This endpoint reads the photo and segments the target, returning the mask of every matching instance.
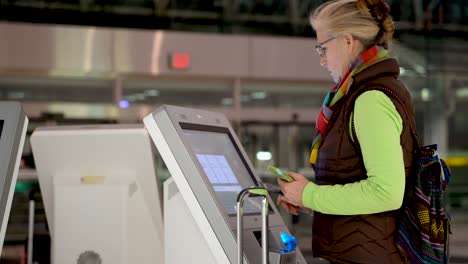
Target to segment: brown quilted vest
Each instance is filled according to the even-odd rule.
[[[403,106],[396,100],[390,97],[403,120],[403,130],[401,134],[401,141],[407,177],[411,168],[413,144],[408,122],[414,122],[414,114],[409,92],[402,82],[398,80],[399,70],[398,63],[393,59],[386,59],[367,68],[354,76],[353,84],[345,98],[341,99],[334,107],[332,116],[318,153],[317,161],[314,167],[316,184],[323,185],[345,184],[367,179],[366,171],[358,145],[351,140],[349,129],[350,120],[356,98],[362,93],[364,88],[375,85],[384,86],[395,92],[402,101]],[[313,233],[312,245],[314,256],[327,259],[334,263],[403,263],[394,242],[394,238],[397,226],[397,210],[375,214],[347,216],[322,214],[318,212],[314,212]],[[407,109],[407,115],[403,108]]]

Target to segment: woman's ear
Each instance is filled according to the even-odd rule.
[[[349,64],[350,65],[354,62],[357,57],[361,53],[363,48],[361,42],[357,39],[356,39],[352,34],[348,33],[343,34],[343,35],[345,50],[347,51]]]
[[[345,46],[347,50],[352,56],[356,56],[358,55],[362,52],[364,47],[363,46],[360,40],[356,39],[353,35],[349,33],[345,33],[343,36],[345,41]]]
[[[343,36],[348,49],[351,51],[355,43],[354,44],[355,39],[354,38],[351,34],[347,33],[346,32]]]

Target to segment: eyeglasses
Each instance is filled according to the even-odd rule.
[[[316,50],[320,57],[322,57],[326,56],[327,47],[322,46],[327,43],[336,38],[337,37],[333,37],[315,46]]]

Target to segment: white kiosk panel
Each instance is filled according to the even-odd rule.
[[[82,263],[96,259],[104,263],[163,263],[163,230],[160,183],[155,170],[155,151],[148,134],[142,125],[95,125],[93,126],[67,126],[38,128],[32,135],[31,142],[52,240],[53,249],[52,254],[54,263],[76,263],[81,257]]]
[[[176,255],[182,253],[185,257],[190,256],[194,263],[199,263],[200,251],[210,249],[204,256],[213,256],[215,263],[237,263],[236,214],[236,197],[243,188],[262,185],[260,178],[253,173],[253,168],[247,157],[228,120],[222,114],[208,111],[165,105],[143,119],[145,125],[168,168],[173,180],[165,182],[165,223],[169,221],[167,217],[174,215],[182,216],[183,212],[175,213],[169,211],[178,210],[184,206],[191,213],[183,217],[175,217],[171,219],[172,229],[165,225],[166,263],[174,263],[178,260],[183,261]],[[261,204],[259,198],[249,198],[244,207],[244,226],[243,230],[244,256],[244,263],[261,263]],[[272,200],[268,197],[270,206],[269,219],[269,239],[270,251],[281,252],[287,250],[281,241],[280,233],[290,234]],[[295,259],[284,257],[281,263],[307,263],[297,248],[294,252]],[[179,253],[170,251],[181,236],[191,241],[187,247],[179,248]],[[198,231],[187,234],[177,232],[176,227],[191,224],[196,225],[188,231],[198,227]],[[175,199],[186,204],[176,206]]]

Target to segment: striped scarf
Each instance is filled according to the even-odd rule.
[[[387,58],[387,50],[380,46],[374,46],[362,53],[360,55],[347,71],[340,83],[331,90],[326,96],[316,121],[316,130],[314,136],[310,158],[310,163],[315,164],[317,159],[319,147],[320,147],[323,136],[327,129],[328,123],[333,113],[334,108],[333,107],[338,101],[346,96],[353,81],[352,77],[366,68],[374,64]]]

